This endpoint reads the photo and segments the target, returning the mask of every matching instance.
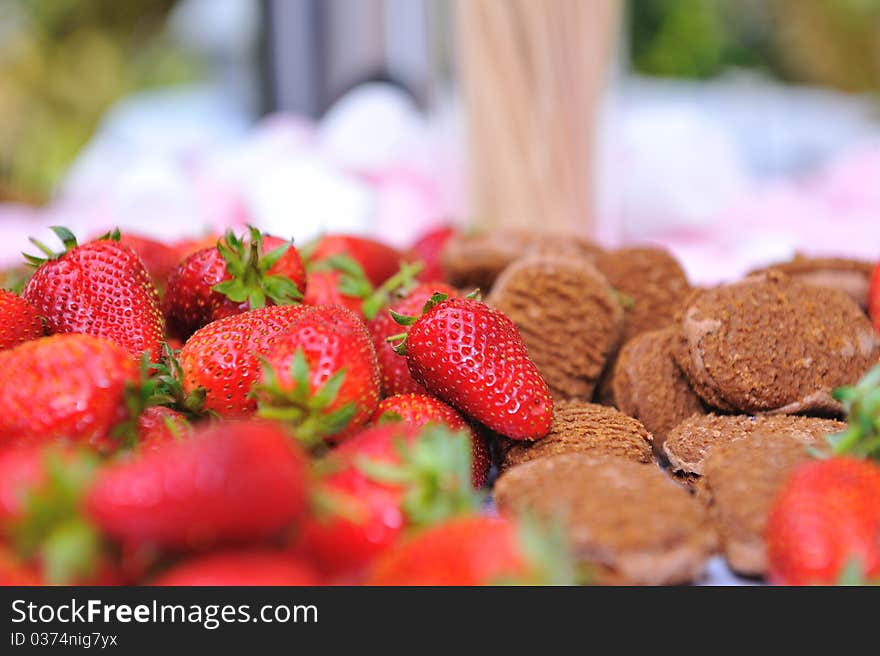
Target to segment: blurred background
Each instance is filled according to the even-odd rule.
[[[0,0],[0,267],[17,263],[28,236],[45,234],[48,225],[65,224],[84,236],[110,225],[165,239],[196,237],[244,222],[303,241],[329,230],[362,233],[404,245],[433,225],[481,219],[468,184],[479,176],[469,155],[467,121],[483,88],[472,83],[463,93],[461,33],[476,19],[443,0]],[[588,228],[602,244],[653,243],[673,249],[697,284],[719,281],[798,252],[878,259],[880,240],[880,0],[583,0],[585,21],[605,6],[607,17],[583,26],[590,39],[608,38],[609,52],[567,82],[573,107],[591,107],[558,123],[551,118],[534,126],[564,140],[566,133],[589,130],[592,167],[583,171],[583,186],[591,188]],[[579,82],[600,92],[582,98]],[[504,225],[504,217],[492,216],[489,225]]]

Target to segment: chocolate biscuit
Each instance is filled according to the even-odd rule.
[[[778,272],[770,272],[733,284],[702,291],[692,297],[689,305],[677,318],[678,339],[671,352],[695,392],[709,405],[722,410],[747,413],[771,412],[786,413],[809,412],[837,414],[842,408],[830,395],[834,387],[855,383],[878,359],[878,341],[868,318],[846,294],[836,290],[797,282]]]
[[[538,459],[513,467],[502,474],[495,486],[495,500],[502,513],[531,513],[540,519],[561,521],[565,527],[576,558],[591,568],[598,582],[653,585],[687,583],[699,577],[709,556],[715,548],[717,539],[705,506],[672,481],[657,467],[610,456],[596,457],[580,454],[565,454]]]
[[[616,346],[620,337],[623,320],[623,310],[600,273],[585,260],[568,257],[554,257],[534,255],[516,261],[501,274],[487,300],[488,304],[505,313],[518,327],[529,353],[548,385],[555,399],[591,399],[597,382],[609,354]]]
[[[561,401],[554,404],[552,428],[549,433],[537,442],[506,440],[502,443],[502,470],[535,459],[565,453],[585,453],[595,455],[611,455],[642,463],[653,462],[651,435],[640,422],[610,407],[579,401]]]

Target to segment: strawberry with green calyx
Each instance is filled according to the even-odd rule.
[[[858,384],[854,386],[837,388],[833,393],[834,398],[841,402],[847,417],[848,428],[842,432],[831,435],[826,438],[831,447],[831,453],[836,456],[848,454],[858,457],[868,457],[880,461],[880,366],[877,366],[866,374]]]
[[[133,458],[104,467],[89,488],[85,501],[86,515],[103,533],[123,544],[171,549],[189,549],[229,543],[242,544],[260,543],[282,532],[296,521],[306,508],[307,458],[281,426],[269,422],[251,421],[247,422],[219,422],[205,426],[189,439],[167,444],[155,451],[141,451]]]
[[[301,523],[293,549],[315,563],[331,578],[357,577],[377,556],[393,545],[404,531],[457,514],[472,512],[481,506],[483,497],[471,487],[470,441],[464,432],[454,433],[442,426],[434,425],[418,428],[396,422],[366,428],[330,452],[321,463],[326,473],[316,484],[312,497],[319,501],[314,512]]]
[[[248,227],[249,239],[240,239],[231,229],[212,247],[199,250],[185,258],[169,277],[162,308],[167,318],[169,334],[184,340],[200,328],[221,318],[270,305],[286,305],[298,303],[302,299],[306,286],[305,269],[299,254],[291,242],[260,233],[256,228]]]
[[[140,258],[131,248],[119,242],[118,230],[92,242],[78,245],[75,236],[66,228],[52,227],[66,249],[61,253],[55,253],[35,239],[30,240],[46,255],[42,258],[25,254],[28,262],[37,269],[21,294],[45,321],[48,334],[80,333],[111,339],[137,359],[144,351],[157,358],[164,331],[164,320],[159,307],[158,294]]]
[[[127,391],[139,385],[138,365],[122,347],[110,340],[81,334],[53,336],[23,343],[12,349],[0,352],[0,369],[8,374],[0,380],[0,444],[42,442],[63,438],[101,450],[114,449],[117,445],[111,434],[114,428],[129,417],[126,402]]]
[[[357,316],[340,306],[319,306],[307,309],[278,336],[263,358],[263,375],[260,383],[253,387],[253,396],[258,400],[260,417],[288,422],[296,427],[295,434],[308,445],[313,446],[323,439],[340,440],[368,422],[379,402],[379,376],[375,352],[366,328]]]
[[[401,421],[418,428],[430,423],[442,424],[453,431],[466,431],[471,442],[472,482],[475,488],[481,488],[486,482],[491,464],[491,457],[486,439],[465,421],[461,415],[450,406],[431,396],[420,394],[400,394],[386,398],[380,402],[372,418],[373,423],[382,423],[390,421]]]
[[[367,279],[373,287],[381,285],[399,269],[401,264],[401,255],[396,249],[377,241],[358,236],[342,234],[328,234],[322,236],[306,247],[308,263],[310,267],[324,260],[337,255],[343,255],[355,261],[364,272]]]
[[[20,507],[7,521],[6,528],[17,553],[26,561],[36,563],[42,579],[51,584],[62,584],[96,582],[106,574],[107,550],[99,531],[82,516],[81,509],[82,499],[98,468],[98,461],[93,454],[51,447],[18,452],[14,457],[30,459],[31,476],[29,481],[18,481],[19,487],[17,491],[21,500]]]
[[[129,383],[126,387],[124,397],[127,413],[127,419],[113,427],[112,434],[124,447],[133,448],[137,446],[153,449],[166,442],[184,438],[193,432],[189,419],[204,414],[204,389],[195,390],[192,394],[184,393],[182,383],[183,373],[175,354],[166,342],[163,346],[163,356],[160,362],[150,362],[145,353],[140,362],[140,379],[137,384]]]
[[[854,561],[859,563],[862,575],[870,580],[880,577],[880,466],[869,460],[860,460],[850,457],[835,457],[808,463],[795,470],[785,483],[775,501],[768,518],[765,532],[769,577],[772,582],[789,585],[835,584]]]
[[[391,313],[401,316],[418,315],[426,303],[435,293],[442,293],[450,297],[458,296],[458,292],[447,284],[435,283],[420,283],[413,288],[401,299],[391,304],[389,311],[381,311],[367,324],[373,339],[381,372],[383,393],[388,396],[404,393],[426,393],[424,387],[415,381],[409,371],[405,358],[401,358],[395,351],[393,346],[388,342],[388,338],[399,334],[402,328],[395,320]]]
[[[226,550],[193,557],[173,566],[152,581],[152,585],[165,586],[315,586],[321,583],[320,578],[310,565],[284,552],[263,548],[244,550]]]
[[[415,278],[423,266],[420,262],[402,264],[399,270],[377,287],[370,282],[361,266],[353,259],[345,255],[333,255],[311,266],[309,270],[309,286],[304,301],[308,305],[342,305],[368,321],[374,318],[380,310],[388,305],[395,296],[405,292],[414,284]]]
[[[367,581],[370,585],[442,585],[471,586],[504,584],[513,585],[573,585],[578,581],[571,557],[556,533],[540,531],[535,523],[499,517],[489,517],[472,514],[454,518],[417,533],[383,555],[375,564]]]
[[[392,314],[397,322],[410,328],[407,333],[388,338],[399,354],[405,355],[408,367],[415,381],[423,385],[430,393],[453,406],[464,414],[502,435],[514,439],[537,440],[550,431],[553,405],[549,390],[535,364],[531,361],[518,329],[506,315],[472,298],[448,298],[443,294],[435,294],[426,303],[421,317]]]
[[[294,306],[269,306],[220,319],[196,331],[184,345],[179,354],[179,363],[183,374],[182,383],[183,393],[187,398],[192,395],[203,396],[203,411],[214,413],[223,418],[248,416],[255,412],[258,404],[251,394],[251,385],[262,377],[260,356],[265,356],[276,340],[298,316],[312,308],[295,304]]]
[[[0,290],[0,350],[5,350],[26,341],[36,339],[42,336],[44,332],[43,323],[35,308],[27,301],[11,291]]]
[[[185,414],[164,406],[153,406],[145,409],[138,418],[136,426],[136,441],[139,449],[156,450],[161,448],[166,444],[171,443],[189,438],[195,430]]]

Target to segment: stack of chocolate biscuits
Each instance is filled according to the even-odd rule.
[[[708,557],[720,550],[733,570],[752,577],[764,575],[763,527],[775,494],[791,470],[823,448],[826,436],[844,429],[841,405],[831,395],[836,387],[857,382],[880,358],[880,342],[864,310],[869,265],[847,260],[797,258],[755,273],[742,280],[708,289],[692,289],[676,259],[661,249],[636,247],[607,252],[584,240],[555,235],[550,238],[518,233],[454,237],[443,259],[456,285],[482,287],[488,303],[505,312],[519,327],[530,354],[554,394],[554,423],[548,436],[534,443],[495,440],[500,474],[494,490],[500,512],[523,512],[564,523],[576,554],[600,581],[642,584],[683,583],[699,580]]]

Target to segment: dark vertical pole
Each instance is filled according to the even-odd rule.
[[[265,113],[281,109],[315,117],[319,115],[326,100],[324,61],[326,50],[322,0],[261,0],[263,37],[261,43],[262,108]]]

